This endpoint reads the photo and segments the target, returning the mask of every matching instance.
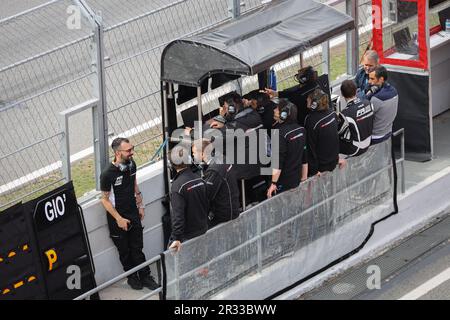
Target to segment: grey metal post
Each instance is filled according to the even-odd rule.
[[[100,189],[99,183],[99,178],[102,171],[106,166],[109,161],[108,150],[108,123],[106,98],[105,79],[104,56],[103,29],[103,24],[101,16],[96,14],[89,6],[85,0],[72,0],[80,9],[84,18],[88,20],[92,28],[94,36],[91,46],[92,52],[92,62],[91,66],[93,73],[91,80],[93,91],[93,95],[98,99],[99,103],[92,109],[93,123],[93,136],[95,163],[96,189]]]
[[[95,88],[99,103],[95,109],[93,109],[94,133],[95,170],[97,191],[99,188],[99,178],[102,171],[105,168],[109,161],[108,150],[108,123],[106,98],[105,79],[104,56],[103,29],[103,25],[100,17],[96,15],[96,26],[94,32],[95,49],[94,50],[96,62],[93,66],[97,76],[97,85],[93,87]]]
[[[243,179],[241,180],[241,184],[242,192],[241,190],[242,198],[242,208],[244,212],[246,209],[246,201],[245,184],[245,179]]]
[[[359,16],[358,14],[359,0],[346,0],[346,10],[347,14],[351,16],[355,20],[356,27],[354,30],[347,32],[347,74],[351,75],[355,75],[358,69],[359,65]]]
[[[401,156],[402,160],[401,165],[401,173],[402,177],[401,184],[401,190],[402,194],[404,194],[406,190],[405,179],[405,140],[404,131],[402,131],[401,138]]]
[[[322,64],[323,66],[322,73],[330,75],[330,43],[331,42],[327,41],[322,44]]]
[[[203,134],[202,129],[203,131],[202,124],[203,113],[202,110],[202,95],[201,86],[197,87],[197,96],[198,114],[198,124],[197,122],[198,132],[198,139],[202,139],[203,138]]]
[[[261,211],[262,210],[258,209],[257,214],[257,256],[258,272],[262,272],[263,263],[262,252],[262,236],[261,238],[262,230]]]
[[[69,129],[69,125],[68,118],[64,114],[60,114],[60,119],[61,127],[63,134],[61,138],[61,145],[60,143],[61,150],[62,172],[67,183],[71,180],[71,176],[70,153],[70,148]]]
[[[174,291],[175,299],[178,300],[180,299],[180,274],[179,257],[179,253],[175,253],[174,256],[174,260],[175,278],[175,286]]]
[[[230,17],[234,19],[240,16],[240,9],[241,3],[240,5],[240,0],[229,0],[229,7]]]
[[[168,101],[167,103],[168,96],[168,92],[167,94],[168,87],[172,87],[171,86],[170,84],[166,82],[162,82],[162,86],[163,94],[162,98],[163,100],[162,102],[164,110],[164,140],[168,142],[165,148],[166,157],[167,161],[170,161],[169,147],[170,145],[169,135],[168,128]],[[171,187],[170,180],[171,182],[171,177],[170,172],[168,169],[166,173],[167,179],[169,186],[168,185],[169,191]]]

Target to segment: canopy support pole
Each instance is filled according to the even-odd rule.
[[[167,101],[168,97],[167,92],[168,86],[170,86],[168,83],[163,81],[162,84],[162,90],[163,116],[163,121],[164,139],[168,142],[166,146],[163,148],[165,149],[164,154],[164,165],[166,177],[166,182],[167,188],[166,192],[170,192],[170,179],[171,181],[170,171],[167,167],[167,164],[170,158],[169,157],[170,140],[169,140],[168,117],[168,109],[167,107],[168,103]]]
[[[198,129],[196,130],[198,133],[198,139],[202,139],[203,135],[202,128],[203,130],[202,121],[203,114],[202,109],[202,93],[201,86],[198,86],[197,89],[197,96],[198,114]]]

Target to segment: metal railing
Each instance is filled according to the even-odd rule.
[[[157,256],[135,267],[104,283],[91,290],[90,290],[74,299],[75,300],[81,300],[86,299],[95,294],[100,292],[105,289],[124,279],[145,267],[149,266],[156,263],[158,264],[158,270],[161,270],[159,266],[160,266],[161,256]],[[146,299],[162,292],[162,288],[161,287],[157,289],[140,298],[142,299]]]
[[[393,136],[396,137],[400,136],[400,158],[396,160],[396,164],[400,164],[401,172],[401,193],[404,194],[406,190],[405,173],[405,141],[404,128],[402,128],[393,133]]]

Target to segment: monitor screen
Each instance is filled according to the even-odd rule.
[[[442,30],[445,30],[445,27],[446,19],[450,19],[450,7],[447,8],[443,10],[438,13],[439,17],[439,19]]]

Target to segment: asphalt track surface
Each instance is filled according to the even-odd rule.
[[[317,300],[328,299],[345,300],[349,299],[356,300],[450,300],[450,235],[448,231],[450,226],[450,214],[447,213],[427,227],[404,240],[404,241],[381,255],[361,265],[348,270],[314,290],[301,296],[300,299]],[[373,277],[375,273],[375,268],[378,268],[380,281],[378,287]]]

